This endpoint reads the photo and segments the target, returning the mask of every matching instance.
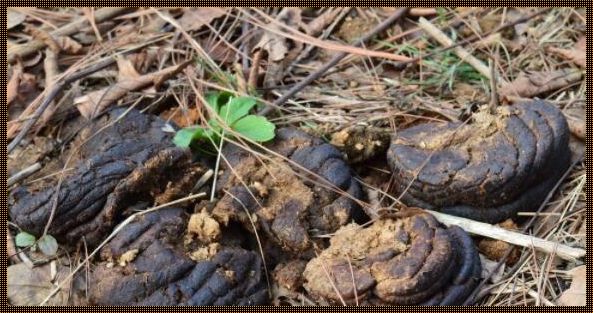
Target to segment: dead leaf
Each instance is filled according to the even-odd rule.
[[[7,84],[7,105],[9,105],[17,96],[21,78],[21,76],[23,73],[23,67],[21,63],[17,61],[17,63],[13,68],[12,75],[9,80]]]
[[[278,62],[283,60],[285,56],[288,51],[288,46],[284,37],[270,32],[265,32],[260,41],[255,46],[254,50],[260,49],[264,50],[268,52],[268,60],[274,62]]]
[[[578,40],[573,49],[565,49],[553,47],[549,47],[546,51],[556,54],[562,58],[571,61],[582,68],[586,68],[586,37],[583,36]]]
[[[126,95],[128,92],[138,90],[147,87],[151,85],[155,85],[167,79],[176,74],[192,62],[188,61],[181,64],[169,67],[156,72],[143,75],[133,78],[128,78],[120,80],[114,85],[95,91],[89,93],[81,97],[75,98],[74,103],[83,117],[90,119],[96,116],[109,106]]]
[[[52,273],[52,267],[49,263],[39,267],[30,268],[23,263],[7,267],[7,276],[8,300],[10,304],[18,306],[31,305],[39,305],[56,287],[55,283],[60,282],[66,278],[69,273],[69,268],[59,265],[56,268],[57,273]],[[48,305],[67,305],[69,296],[70,283],[66,283],[62,289],[48,301]]]
[[[583,74],[581,70],[573,69],[562,69],[550,72],[532,72],[522,73],[513,81],[509,83],[502,83],[499,89],[502,96],[531,98],[535,96],[563,88],[582,79]]]
[[[179,20],[181,27],[186,31],[198,30],[203,26],[210,23],[215,19],[223,16],[228,13],[228,8],[208,7],[197,7],[195,8],[188,8]]]
[[[333,23],[338,15],[344,10],[351,10],[348,8],[329,8],[327,10],[307,24],[303,24],[302,26],[305,30],[307,34],[312,36],[316,36],[323,32],[327,26]]]
[[[23,14],[17,11],[11,10],[9,7],[7,10],[7,30],[9,30],[21,24],[25,21],[26,17],[25,14]]]
[[[582,140],[586,140],[586,124],[584,119],[579,119],[570,117],[567,120],[570,132],[577,137]]]
[[[565,290],[558,299],[557,302],[559,305],[570,306],[586,306],[586,266],[582,265],[571,270],[570,273],[573,279],[569,289]]]
[[[134,68],[140,73],[145,73],[150,67],[157,59],[159,55],[160,50],[149,49],[151,50],[144,50],[138,53],[133,53],[128,55],[127,58],[132,63]]]
[[[198,124],[201,116],[201,112],[195,107],[190,108],[186,110],[183,110],[177,107],[174,107],[168,110],[167,110],[160,114],[161,118],[165,119],[165,120],[174,122],[178,126],[183,128]]]
[[[500,282],[503,277],[505,268],[505,264],[503,262],[496,272],[494,271],[498,265],[498,262],[491,260],[484,256],[480,254],[480,258],[482,267],[482,271],[481,275],[482,279],[486,278],[491,274],[489,273],[495,272],[490,278],[490,282],[494,284]]]
[[[63,52],[65,52],[69,54],[77,54],[83,49],[82,45],[73,39],[67,36],[60,36],[55,39],[55,41]]]
[[[57,53],[60,51],[60,47],[53,36],[47,31],[43,29],[36,28],[31,25],[26,25],[24,32],[25,30],[25,32],[30,34],[37,40],[41,41],[47,45],[52,50]]]
[[[226,63],[235,61],[236,52],[232,49],[226,44],[209,40],[206,40],[202,45],[205,51],[214,61]]]
[[[131,79],[136,79],[141,76],[137,71],[131,60],[128,59],[123,57],[119,57],[117,60],[118,72],[118,82],[119,82]]]
[[[15,65],[12,76],[7,84],[7,105],[14,101],[19,100],[27,99],[31,94],[37,90],[37,80],[36,76],[28,73],[24,73],[22,64],[19,62]]]
[[[292,48],[289,49],[289,44],[288,39],[274,31],[281,31],[282,26],[277,23],[279,22],[286,27],[295,28],[302,24],[301,15],[301,9],[297,8],[285,8],[278,14],[276,23],[269,23],[266,27],[271,30],[266,30],[258,42],[251,51],[254,53],[259,50],[267,51],[268,55],[268,66],[264,80],[264,86],[268,87],[276,85],[282,80],[286,66],[292,62],[297,57],[304,46],[302,42],[294,40]]]

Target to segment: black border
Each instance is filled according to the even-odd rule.
[[[246,308],[220,307],[152,307],[19,307],[8,306],[6,279],[6,270],[8,263],[6,249],[2,249],[3,269],[0,273],[0,281],[5,282],[0,288],[1,305],[5,307],[7,312],[101,312],[111,308],[122,309],[128,312],[156,312],[165,309],[172,312],[237,312],[244,311],[275,312],[301,312],[305,311],[342,312],[438,312],[458,310],[469,312],[590,312],[593,305],[593,291],[591,287],[593,280],[593,275],[590,270],[592,263],[590,249],[593,243],[591,204],[587,200],[587,233],[586,242],[587,248],[586,265],[588,269],[587,276],[586,307],[427,307],[410,306],[388,307],[285,307],[259,306]],[[586,7],[587,66],[586,85],[589,91],[593,86],[593,81],[591,76],[593,53],[592,35],[593,27],[593,15],[591,2],[581,1],[550,1],[542,2],[491,1],[483,3],[464,1],[448,1],[444,2],[430,1],[401,1],[396,5],[419,6],[469,6],[473,5],[492,6],[526,6],[530,5],[543,6],[575,6]],[[93,2],[84,2],[64,1],[58,2],[24,1],[8,1],[6,6],[2,6],[0,18],[2,25],[0,30],[4,39],[1,43],[3,51],[1,63],[4,69],[0,72],[0,79],[3,85],[7,86],[7,31],[7,6],[46,6],[50,5],[75,6],[98,4],[105,5],[117,4],[111,1]],[[242,3],[251,5],[286,6],[322,6],[389,5],[396,4],[391,2],[377,2],[331,1],[327,2],[301,1],[265,1]],[[593,99],[588,92],[586,98],[586,154],[585,158],[586,174],[586,192],[592,191],[593,187],[589,178],[592,174],[589,164],[592,153],[590,146],[593,123],[592,119]],[[224,1],[205,1],[196,4],[184,1],[169,1],[165,2],[147,1],[129,3],[137,5],[175,5],[228,6],[240,4],[236,2]],[[1,93],[0,96],[4,105],[0,107],[0,113],[2,132],[1,140],[4,147],[7,143],[7,116],[6,93]],[[0,154],[2,161],[1,181],[3,190],[7,190],[7,154],[4,148]],[[6,196],[0,203],[0,211],[4,220],[8,220],[8,208]],[[0,240],[6,248],[6,239],[7,225],[3,223],[3,233]]]

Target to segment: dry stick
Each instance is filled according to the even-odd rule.
[[[482,62],[469,53],[467,50],[460,46],[456,46],[458,47],[453,48],[456,55],[463,61],[469,64],[477,70],[481,74],[488,79],[493,80],[488,67]],[[427,20],[422,17],[419,20],[419,27],[421,28],[436,40],[442,45],[446,47],[450,47],[454,45],[454,43],[448,36]]]
[[[586,256],[586,250],[578,248],[574,248],[566,245],[532,236],[523,234],[486,223],[479,222],[464,218],[427,210],[432,214],[442,223],[448,226],[453,225],[459,226],[468,232],[473,234],[507,242],[517,246],[528,247],[532,247],[538,250],[548,253],[555,253],[561,258],[572,261],[576,259]]]
[[[26,121],[17,135],[7,147],[7,153],[12,152],[24,137],[45,111],[52,101],[65,86],[75,81],[111,65],[115,62],[115,58],[109,58],[105,60],[80,71],[72,74],[64,78],[63,81],[56,83],[41,104],[36,110],[31,118]]]
[[[581,162],[583,156],[580,156],[572,163],[563,175],[549,192],[547,196],[541,204],[536,212],[536,214],[532,216],[528,222],[523,228],[523,233],[527,230],[532,226],[536,219],[538,215],[537,214],[541,212],[551,199],[556,190],[558,189],[561,184],[568,176],[576,165]],[[507,249],[505,253],[496,266],[480,283],[474,290],[470,296],[466,299],[463,305],[469,305],[474,302],[474,298],[477,302],[480,299],[475,299],[478,294],[484,286],[489,279],[497,272],[502,265],[507,259],[510,255],[514,248],[513,245]],[[508,272],[512,273],[517,265]]]
[[[45,47],[47,43],[35,40],[23,45],[16,46],[7,53],[7,60],[10,64],[15,61],[17,57],[25,57]],[[88,18],[83,16],[68,24],[63,26],[56,30],[50,33],[54,37],[65,36],[69,36],[77,33],[90,25]],[[132,10],[132,8],[103,8],[96,11],[94,15],[95,19],[95,23],[108,20]]]
[[[491,115],[496,113],[496,109],[499,104],[499,101],[497,89],[497,84],[496,82],[498,81],[497,76],[495,70],[495,63],[493,58],[492,58],[489,63],[490,73],[492,78],[490,81],[490,111]]]
[[[9,178],[8,179],[7,183],[8,187],[9,187],[17,183],[31,175],[40,169],[42,168],[41,163],[38,162],[18,172]]]
[[[270,113],[276,107],[278,107],[302,89],[323,75],[327,71],[341,61],[345,57],[349,54],[346,52],[339,52],[330,61],[320,68],[295,85],[279,98],[270,105],[261,110],[259,114],[264,116]],[[404,16],[407,12],[409,8],[403,8],[397,10],[394,14],[370,31],[361,37],[354,46],[358,47],[370,40],[374,36],[379,33]]]
[[[411,60],[398,63],[396,66],[397,69],[401,69],[407,65],[413,63],[417,63],[425,59],[445,52],[460,46],[466,45],[482,39],[507,28],[512,27],[518,24],[526,22],[530,20],[535,17],[547,12],[553,8],[546,8],[526,16],[507,23],[500,26],[490,31],[480,35],[474,35],[466,39],[460,41],[456,43],[451,46],[443,48],[427,54],[426,55],[422,55]]]

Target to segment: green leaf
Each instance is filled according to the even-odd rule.
[[[213,92],[207,94],[206,97],[207,104],[218,114],[220,111],[220,107],[230,101],[228,100],[234,95],[228,92]]]
[[[255,141],[262,142],[268,141],[274,138],[275,134],[275,125],[267,120],[266,118],[259,116],[249,115],[235,122],[232,126],[233,129],[248,138]]]
[[[21,247],[27,247],[31,246],[35,244],[36,240],[35,236],[26,232],[19,232],[15,238],[15,242],[16,246]]]
[[[210,108],[211,107],[218,115],[219,109],[218,101],[220,93],[211,93],[206,95],[206,102]]]
[[[177,146],[183,148],[187,148],[191,144],[193,140],[204,136],[204,129],[200,127],[189,127],[178,130],[176,134],[175,132],[175,137],[173,137],[173,143]]]
[[[256,105],[257,101],[252,97],[239,97],[235,98],[232,98],[229,103],[221,107],[219,115],[227,124],[227,125],[231,125],[243,117],[247,115],[252,108]]]
[[[58,249],[58,244],[56,240],[53,236],[49,235],[43,235],[39,240],[37,244],[41,252],[47,256],[52,256],[56,254]]]

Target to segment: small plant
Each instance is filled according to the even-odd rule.
[[[218,92],[207,95],[206,100],[208,105],[216,115],[210,118],[207,126],[194,126],[185,128],[178,131],[173,140],[174,144],[180,147],[189,147],[196,143],[204,143],[207,145],[219,145],[224,131],[223,125],[227,125],[231,129],[238,133],[242,136],[257,142],[265,142],[274,138],[275,134],[275,125],[267,120],[265,117],[249,114],[250,110],[258,103],[254,97],[235,97],[231,94],[226,92]],[[225,136],[230,136],[230,134],[225,134]]]
[[[52,256],[56,254],[58,248],[58,244],[56,240],[53,236],[47,234],[42,236],[38,241],[35,236],[26,232],[22,231],[17,234],[15,238],[15,242],[16,246],[23,248],[30,248],[34,251],[38,248],[44,254],[48,256]]]

